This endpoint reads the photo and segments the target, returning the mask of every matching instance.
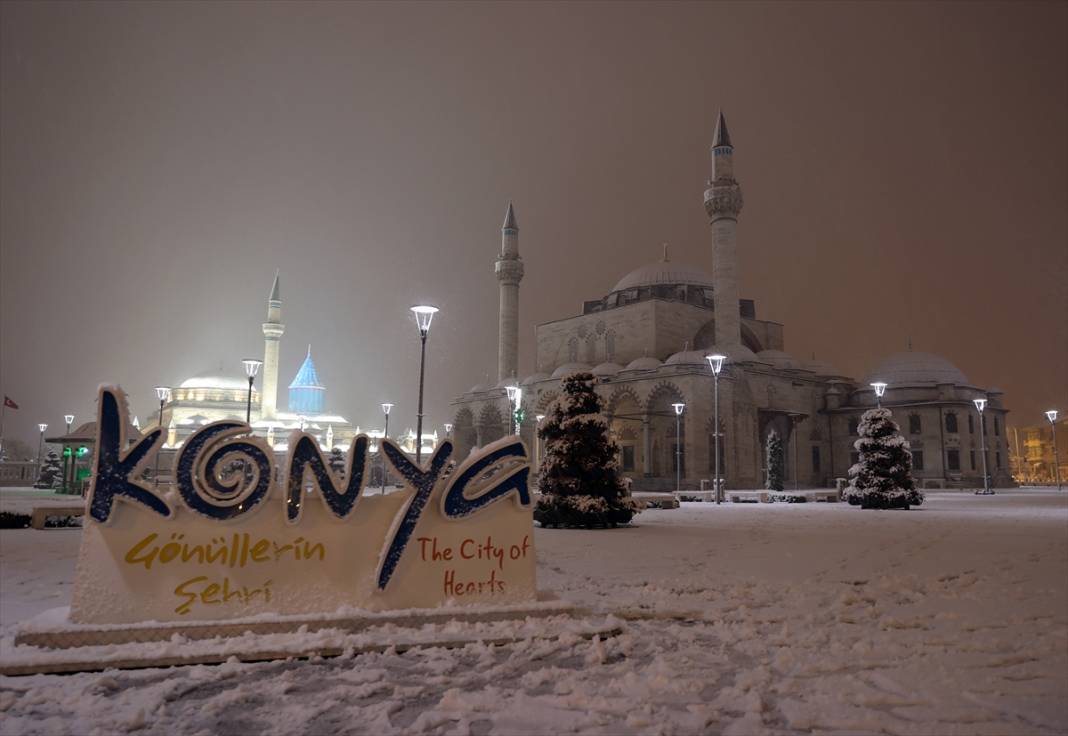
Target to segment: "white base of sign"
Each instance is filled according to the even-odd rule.
[[[69,673],[223,663],[230,660],[253,662],[295,658],[350,656],[361,653],[429,647],[454,648],[477,642],[496,645],[531,639],[553,639],[565,634],[587,639],[618,635],[622,622],[611,616],[593,616],[569,603],[557,600],[525,605],[476,610],[407,611],[384,615],[379,614],[258,621],[244,623],[202,622],[179,634],[170,625],[118,628],[78,626],[19,632],[16,646],[6,651],[0,670],[2,676]]]

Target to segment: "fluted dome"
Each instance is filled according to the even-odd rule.
[[[661,362],[655,358],[647,356],[643,356],[632,361],[626,366],[625,370],[629,371],[636,370],[646,371],[651,370],[656,370],[661,366]]]
[[[705,357],[708,353],[705,351],[682,351],[669,356],[664,363],[666,365],[708,365]]]
[[[537,372],[525,378],[520,384],[524,386],[550,379],[550,375],[543,372]]]
[[[776,368],[786,370],[802,370],[802,364],[786,352],[778,350],[769,349],[758,352],[756,356],[763,361],[770,364]]]
[[[593,375],[601,377],[614,375],[623,370],[622,366],[613,362],[605,362],[595,366],[592,370]]]
[[[557,368],[551,375],[552,378],[562,378],[575,373],[591,371],[591,367],[582,363],[567,363]]]
[[[880,381],[888,383],[890,387],[921,384],[931,385],[944,383],[962,385],[968,385],[968,379],[957,367],[944,357],[928,353],[907,351],[893,354],[883,359],[869,374],[865,383]]]
[[[711,288],[712,284],[711,276],[696,268],[666,260],[660,260],[635,269],[622,278],[615,286],[612,291],[618,291],[643,286],[687,284]]]

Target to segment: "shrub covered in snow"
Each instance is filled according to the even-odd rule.
[[[544,526],[614,526],[628,523],[641,506],[629,496],[619,472],[618,459],[619,447],[608,438],[608,427],[601,415],[601,401],[594,390],[595,378],[591,373],[580,372],[563,379],[563,397],[554,404],[539,430],[543,451],[538,483],[542,495],[535,506],[534,519]]]
[[[785,474],[784,463],[784,452],[782,440],[777,431],[772,429],[767,436],[766,445],[766,462],[768,470],[766,488],[770,490],[783,491]]]
[[[58,454],[53,450],[49,450],[41,466],[39,476],[37,480],[34,484],[34,488],[59,488],[62,484],[62,469]]]
[[[337,447],[333,447],[330,451],[327,461],[328,468],[340,477],[344,479],[346,460],[344,453]]]
[[[848,503],[866,508],[907,508],[911,505],[920,505],[925,497],[915,486],[911,473],[912,463],[908,442],[900,433],[900,427],[893,421],[890,409],[876,408],[864,412],[858,427],[859,438],[853,445],[859,453],[859,462],[849,469],[850,481],[843,494]]]

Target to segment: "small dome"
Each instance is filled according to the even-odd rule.
[[[247,391],[248,387],[247,378],[241,378],[225,376],[204,375],[188,378],[180,384],[179,388],[208,389],[225,389],[229,390],[236,389]]]
[[[677,285],[684,284],[712,288],[712,279],[708,274],[696,268],[663,259],[655,262],[644,265],[632,271],[622,278],[613,288],[612,292],[643,286],[666,285]]]
[[[739,344],[728,348],[722,348],[715,346],[709,347],[702,351],[707,355],[720,353],[727,356],[727,363],[742,363],[747,362],[768,363],[770,362],[759,357],[748,348],[743,345]]]
[[[537,372],[525,378],[521,383],[521,385],[530,385],[542,381],[547,380],[550,378],[549,374],[542,372]]]
[[[655,358],[647,356],[643,356],[632,361],[626,366],[625,370],[630,371],[643,371],[656,370],[661,366],[661,362]]]
[[[705,356],[710,353],[703,351],[684,351],[676,353],[668,357],[663,365],[708,365]]]
[[[758,358],[776,368],[786,370],[802,370],[802,365],[790,355],[784,351],[768,349],[756,353]]]
[[[623,370],[622,366],[613,362],[605,362],[598,365],[592,369],[592,373],[596,376],[611,376],[616,374]]]
[[[478,393],[486,391],[486,387],[482,384],[477,384],[470,389],[469,393]]]
[[[555,369],[551,375],[551,378],[562,378],[575,373],[584,372],[590,372],[591,370],[590,366],[582,363],[567,363]]]
[[[960,385],[968,385],[968,379],[957,367],[944,357],[928,353],[907,351],[893,354],[883,359],[869,374],[864,383],[879,381],[887,382],[891,387],[907,385],[926,384],[930,385],[946,383]]]
[[[516,378],[512,377],[510,378],[503,379],[495,384],[495,388],[504,389],[509,386],[515,386],[518,382]]]

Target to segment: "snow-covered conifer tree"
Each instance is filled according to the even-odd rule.
[[[607,424],[601,415],[601,402],[594,390],[595,378],[590,372],[579,372],[563,379],[563,397],[555,403],[539,429],[543,452],[538,481],[542,495],[535,507],[534,518],[545,526],[614,526],[628,523],[640,507],[627,493],[619,471],[618,458],[619,446],[609,438]]]
[[[34,488],[59,488],[62,484],[62,467],[58,455],[55,451],[50,449],[47,453],[44,461],[41,466],[38,479],[34,484]]]
[[[343,478],[345,473],[345,456],[339,448],[333,447],[330,451],[327,460],[328,467],[336,474]]]
[[[785,463],[783,443],[779,433],[772,428],[766,439],[767,489],[780,492],[784,490]]]
[[[923,493],[916,488],[912,476],[912,461],[908,442],[900,433],[900,428],[893,420],[889,409],[877,408],[866,411],[862,416],[858,428],[859,439],[853,445],[859,453],[859,461],[849,469],[850,482],[843,494],[849,503],[866,508],[886,509],[891,508],[907,508],[911,505],[920,505],[924,499]]]

